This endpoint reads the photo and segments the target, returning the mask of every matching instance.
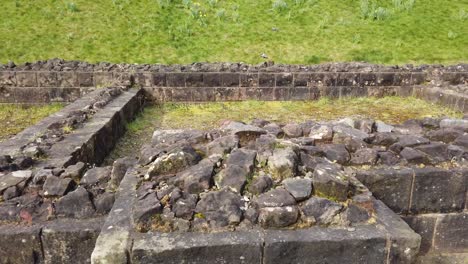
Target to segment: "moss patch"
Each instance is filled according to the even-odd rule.
[[[46,105],[24,105],[4,104],[0,104],[0,124],[2,125],[2,129],[0,131],[0,142],[7,139],[12,136],[20,132],[29,126],[33,125],[42,119],[62,109],[64,105],[60,103],[54,103]]]

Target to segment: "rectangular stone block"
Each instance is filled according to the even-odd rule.
[[[259,73],[259,87],[275,87],[275,81],[276,83],[275,74],[267,73]]]
[[[217,87],[221,86],[221,74],[219,73],[204,73],[203,76],[203,86],[206,87]]]
[[[238,73],[222,73],[221,76],[221,82],[222,80],[221,86],[226,87],[239,87],[240,85],[240,74]]]
[[[41,226],[13,226],[5,225],[0,227],[0,263],[16,264],[31,263],[40,263],[43,261],[43,257],[41,247],[41,240],[40,238]]]
[[[37,75],[36,72],[30,71],[31,72],[25,71],[23,72],[16,72],[16,76],[17,86],[22,87],[38,87],[37,79]]]
[[[15,87],[17,88],[13,89],[14,97],[15,102],[20,103],[43,103],[48,102],[50,101],[48,89],[44,88],[32,87]]]
[[[292,87],[290,91],[290,99],[296,101],[305,100],[309,100],[311,99],[310,94],[310,88],[308,87]]]
[[[13,87],[17,85],[16,79],[15,72],[4,71],[0,71],[0,87]]]
[[[292,87],[293,85],[293,74],[291,73],[279,73],[277,74],[276,75],[276,87]]]
[[[166,76],[166,85],[169,87],[185,87],[185,82],[186,74],[184,73],[167,73]]]
[[[239,100],[239,96],[240,88],[234,87],[219,87],[215,88],[215,101],[235,101]]]
[[[321,95],[319,87],[315,86],[311,86],[313,87],[310,87],[310,96],[311,100],[317,100],[319,99]]]
[[[203,80],[204,74],[202,73],[184,73],[186,74],[186,78],[185,83],[186,81],[186,87],[200,87],[204,86],[204,82]]]
[[[166,86],[166,74],[164,73],[151,73],[152,77],[152,84],[156,87],[162,87]]]
[[[320,73],[316,72],[318,73],[311,73],[310,76],[309,82],[309,86],[334,86],[336,85],[337,73],[326,72]]]
[[[80,87],[90,87],[94,86],[94,82],[93,73],[91,72],[78,72],[76,73],[78,81]]]
[[[405,73],[401,72],[403,73],[394,73],[394,81],[393,85],[398,86],[408,86],[412,84],[411,81],[411,73]]]
[[[310,82],[311,74],[309,73],[298,73],[294,74],[294,87],[308,87],[310,86]]]
[[[153,77],[152,73],[148,72],[137,72],[139,73],[135,73],[135,84],[139,86],[140,87],[152,87],[153,85]]]
[[[290,100],[290,90],[293,88],[287,87],[276,87],[274,90],[274,100],[281,101],[286,101]]]
[[[57,76],[56,72],[39,72],[37,73],[37,77],[38,85],[41,87],[57,87],[58,85]]]
[[[60,87],[78,87],[79,85],[77,77],[75,72],[58,72],[56,73],[57,79],[57,85]]]
[[[238,100],[258,100],[259,96],[260,96],[260,92],[257,87],[241,87],[239,90],[239,95]]]
[[[257,73],[246,73],[240,75],[240,81],[241,87],[258,87],[259,85],[259,74]]]
[[[113,80],[114,78],[113,85],[124,86],[131,86],[134,82],[134,76],[132,73],[128,72],[114,72],[113,75]]]
[[[271,87],[260,87],[256,89],[257,94],[257,98],[255,99],[267,101],[271,101],[275,100],[275,88]]]
[[[378,74],[369,72],[370,73],[360,73],[360,84],[366,86],[373,86],[377,85],[377,75]]]
[[[435,234],[434,239],[434,246],[435,250],[439,251],[448,252],[467,252],[468,246],[468,212],[463,212],[465,213],[448,214],[442,217],[437,225]]]
[[[81,97],[82,93],[82,89],[80,88],[48,88],[48,100],[51,102],[72,102],[76,100]]]
[[[44,263],[48,264],[57,263],[91,263],[91,255],[95,245],[96,240],[100,232],[101,227],[103,223],[103,219],[77,220],[68,219],[66,220],[59,220],[47,225],[42,232],[42,243],[44,254]]]
[[[215,101],[215,88],[213,87],[193,87],[195,88],[190,88],[192,93],[192,99],[193,101],[204,102],[208,102]]]
[[[427,74],[422,72],[415,72],[411,73],[411,85],[417,85],[424,84],[426,81]]]
[[[337,263],[386,263],[386,241],[383,235],[378,233],[375,229],[360,229],[353,232],[350,232],[345,229],[328,229],[310,228],[310,229],[287,231],[282,230],[274,231],[270,230],[266,231],[264,249],[264,258],[262,263],[266,264],[307,263]]]
[[[454,170],[453,171],[431,167],[424,168],[414,168],[415,177],[414,180],[414,185],[412,193],[412,201],[410,207],[410,212],[419,214],[422,213],[443,213],[463,210],[466,190],[468,179],[461,173]]]
[[[391,86],[367,86],[367,95],[371,97],[375,97],[379,98],[387,96],[395,96],[397,93],[395,87]]]
[[[189,88],[181,88],[175,87],[169,90],[171,90],[171,97],[172,101],[179,102],[185,102],[192,101],[192,90]]]
[[[443,81],[447,82],[452,85],[465,84],[467,84],[468,82],[468,72],[444,72],[442,76]]]
[[[170,101],[165,92],[166,88],[162,87],[153,87],[151,88],[146,88],[144,89],[146,94],[149,98],[151,101],[162,102]]]
[[[262,234],[257,231],[251,231],[249,232],[234,232],[230,233],[226,232],[218,233],[171,233],[167,234],[161,233],[156,233],[147,235],[143,235],[139,238],[135,239],[132,250],[132,264],[167,263],[167,264],[190,263],[262,263]]]
[[[406,223],[417,233],[421,236],[421,240],[420,253],[424,254],[431,250],[432,246],[433,236],[436,223],[437,219],[437,215],[421,215],[419,216],[404,216],[403,218]]]
[[[382,73],[377,73],[377,80],[376,85],[381,86],[390,86],[394,85],[394,79],[395,73],[389,72],[380,72]]]
[[[108,87],[113,85],[113,76],[112,72],[96,72],[94,73],[93,74],[94,82],[94,86],[97,87]]]
[[[359,79],[360,77],[359,73],[346,73],[342,72],[337,74],[336,86],[354,86],[359,85],[360,81]]]
[[[326,97],[333,98],[335,99],[340,97],[340,87],[334,86],[318,86],[318,88],[320,92],[320,97]]]
[[[344,87],[339,87],[339,96],[340,98],[349,97],[363,97],[367,96],[367,88],[362,86],[342,86]]]
[[[373,194],[378,199],[382,201],[396,213],[407,213],[410,199],[413,171],[410,169],[380,169],[372,171],[362,171],[357,173],[356,176]]]

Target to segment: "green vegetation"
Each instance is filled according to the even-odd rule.
[[[399,63],[455,63],[468,61],[468,2],[464,0],[443,1],[437,0],[347,0],[238,0],[234,1],[220,0],[104,0],[100,1],[78,0],[37,0],[33,1],[19,0],[9,1],[3,0],[0,15],[0,62],[4,63],[13,59],[16,63],[57,57],[95,62],[100,61],[139,63],[190,63],[196,61],[242,61],[250,63],[258,63],[268,59],[283,63],[317,63],[329,61],[365,61],[390,64]],[[263,53],[269,58],[261,58]]]
[[[46,105],[22,105],[4,104],[0,104],[0,123],[3,127],[0,131],[0,142],[20,132],[27,127],[33,125],[42,119],[60,110],[63,106],[63,104],[57,103]]]
[[[226,120],[235,120],[249,122],[256,118],[264,119],[280,123],[295,122],[300,122],[308,120],[334,120],[346,117],[366,117],[392,124],[400,123],[412,118],[435,117],[448,116],[462,118],[461,113],[442,106],[412,97],[394,97],[374,98],[350,98],[339,100],[332,100],[325,98],[315,101],[301,101],[297,102],[283,101],[274,101],[270,102],[260,101],[227,102],[194,104],[180,103],[171,103],[146,107],[136,120],[128,125],[128,131],[107,159],[111,161],[124,155],[138,155],[141,144],[145,142],[149,142],[154,129],[167,129],[188,128],[205,130],[220,126]]]

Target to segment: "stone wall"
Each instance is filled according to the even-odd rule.
[[[462,96],[468,82],[468,65],[464,64],[451,66],[431,65],[414,66],[410,65],[400,66],[387,66],[362,63],[338,63],[307,66],[301,65],[276,65],[272,63],[265,63],[258,65],[250,65],[239,63],[196,63],[188,65],[142,65],[102,63],[94,64],[83,62],[55,60],[41,61],[18,66],[12,63],[0,66],[0,103],[24,102],[28,103],[58,101],[72,101],[94,87],[114,85],[130,85],[144,87],[148,98],[159,101],[232,101],[253,99],[262,100],[313,100],[325,96],[336,98],[347,96],[355,96],[416,95],[422,97],[435,97],[424,88],[429,87],[440,89],[442,93],[451,92],[448,100],[440,100],[465,111],[468,107],[468,98]]]

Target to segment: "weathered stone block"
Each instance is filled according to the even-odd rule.
[[[377,85],[377,74],[375,73],[360,73],[360,84],[366,86],[373,86]]]
[[[204,73],[203,76],[203,86],[206,87],[217,87],[221,86],[221,74],[217,73]]]
[[[32,226],[28,227],[18,226],[11,226],[5,225],[0,227],[0,262],[3,263],[14,264],[35,263],[39,263],[43,261],[43,257],[41,247],[41,243],[40,234],[41,230],[40,226]]]
[[[275,96],[274,89],[273,87],[260,87],[256,89],[256,95],[257,93],[256,99],[260,100],[271,101],[275,100]]]
[[[59,220],[47,225],[42,231],[42,244],[44,252],[44,263],[91,263],[91,255],[93,250],[103,222],[103,219],[80,220],[80,221],[68,219],[66,220]]]
[[[403,169],[399,170],[395,169],[381,169],[373,171],[362,171],[357,173],[356,176],[373,194],[377,199],[381,200],[389,207],[397,213],[404,213],[408,212],[412,181],[413,175],[413,171],[410,169]]]
[[[310,73],[297,73],[295,74],[294,75],[294,87],[306,87],[310,86],[309,83],[309,82],[311,75]]]
[[[394,73],[394,80],[393,85],[398,86],[407,86],[411,85],[411,73]]]
[[[444,72],[442,76],[443,81],[445,81],[452,85],[465,84],[468,82],[468,73],[464,72]]]
[[[94,86],[99,87],[107,87],[112,86],[113,82],[113,76],[112,72],[95,72],[94,75],[94,82],[95,82]],[[140,79],[141,83],[145,81]]]
[[[36,72],[16,72],[16,76],[17,86],[22,87],[36,87],[38,86]]]
[[[392,86],[394,83],[394,73],[386,72],[388,73],[377,73],[377,80],[376,84],[379,86]]]
[[[80,87],[90,87],[94,86],[93,75],[93,73],[89,72],[78,72],[76,73],[78,81]]]
[[[57,73],[55,72],[39,72],[37,73],[37,77],[38,85],[41,87],[54,87],[58,86]]]
[[[360,79],[360,77],[359,73],[347,73],[341,72],[343,73],[338,73],[336,81],[336,86],[355,86],[359,84],[360,82],[359,77]]]
[[[166,74],[164,73],[152,73],[152,84],[157,87],[162,87],[166,86]]]
[[[280,74],[276,74],[276,87],[291,87],[293,84],[293,74],[291,73],[278,73]]]
[[[236,73],[222,73],[221,76],[221,86],[226,87],[239,87],[240,83],[240,74]]]
[[[148,72],[137,72],[139,73],[135,73],[135,84],[141,87],[152,87],[153,85],[153,78],[152,73]],[[96,83],[97,85],[97,80]]]
[[[445,215],[440,221],[437,225],[435,234],[434,235],[434,246],[435,250],[449,252],[465,252],[468,247],[468,213],[464,212],[465,213],[449,214]]]
[[[192,100],[195,101],[200,101],[204,102],[215,101],[215,88],[211,87],[193,87],[195,88],[191,88],[192,96]]]
[[[166,85],[169,87],[185,87],[186,81],[186,74],[184,73],[167,73],[166,76]]]
[[[310,88],[308,87],[295,87],[290,89],[290,99],[293,100],[310,100]]]
[[[204,86],[204,82],[203,77],[204,79],[204,74],[202,73],[185,73],[186,77],[185,84],[186,82],[186,87],[200,87]]]
[[[248,73],[246,74],[241,74],[240,77],[240,81],[241,87],[258,87],[259,85],[259,74],[257,73]]]
[[[259,96],[261,96],[259,88],[255,87],[242,87],[240,88],[239,89],[239,94],[238,100],[258,100]],[[263,89],[262,87],[261,89]]]
[[[217,87],[216,89],[215,87],[215,100],[218,101],[232,101],[239,100],[239,96],[240,90],[239,88],[221,87]]]
[[[171,90],[171,96],[172,100],[176,102],[179,101],[192,101],[192,91],[191,89],[181,88],[176,87],[169,90]]]
[[[17,85],[16,80],[15,72],[1,71],[0,72],[0,87],[13,87]]]
[[[259,87],[275,87],[275,74],[265,73],[259,73]]]
[[[434,230],[437,218],[436,216],[428,215],[423,215],[419,216],[409,216],[403,217],[406,223],[417,233],[421,236],[421,240],[420,253],[424,254],[428,252],[432,247],[432,243]]]
[[[274,90],[274,100],[281,101],[286,101],[290,100],[290,92],[291,88],[287,87],[276,87]]]
[[[412,72],[411,75],[411,83],[412,85],[416,85],[423,84],[426,80],[426,78],[427,74],[422,72]]]
[[[60,87],[77,87],[80,85],[79,84],[76,73],[74,72],[58,72],[56,73],[57,79],[57,85]]]
[[[466,187],[468,180],[465,176],[454,171],[447,170],[431,167],[427,167],[425,168],[415,168],[414,173],[415,177],[412,197],[412,201],[410,207],[410,212],[415,213],[443,212],[443,213],[463,210],[464,204]]]

